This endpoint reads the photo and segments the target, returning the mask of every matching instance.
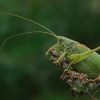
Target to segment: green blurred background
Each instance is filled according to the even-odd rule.
[[[59,78],[62,73],[63,73],[63,69],[58,68],[54,66],[50,61],[49,63],[49,56],[45,58],[44,56],[46,51],[53,45],[56,43],[56,39],[53,37],[49,35],[39,33],[35,33],[33,34],[29,34],[13,38],[8,41],[7,42],[0,53],[0,100],[71,100],[75,99],[71,96],[69,86]],[[92,49],[100,45],[100,0],[20,0],[0,0],[0,12],[8,12],[23,16],[27,18],[31,19],[45,26],[55,33],[57,35],[61,35],[79,42],[86,45]],[[33,23],[27,21],[13,16],[7,15],[0,15],[0,45],[2,45],[3,41],[9,36],[24,32],[40,30],[45,31],[47,31],[39,26],[38,26]],[[83,96],[82,96],[77,100],[84,100],[84,98],[88,100],[90,98],[86,95]],[[97,92],[96,97],[100,98],[99,92],[98,94]]]

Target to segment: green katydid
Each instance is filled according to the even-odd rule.
[[[59,63],[64,57],[68,59],[66,60],[69,60],[70,64],[69,62],[68,68],[65,69],[65,70],[69,68],[71,66],[75,67],[76,68],[78,72],[87,74],[90,78],[97,78],[95,77],[99,76],[100,72],[100,63],[99,65],[100,61],[99,62],[100,58],[100,55],[95,52],[96,51],[100,49],[100,46],[92,50],[83,45],[78,42],[72,40],[62,36],[58,36],[58,39],[57,44],[50,48],[46,53],[47,56],[48,54],[49,53],[51,49],[56,48],[57,52],[59,52],[59,50],[64,50],[61,52],[63,52],[56,62],[54,63]],[[70,55],[69,53],[70,51]]]
[[[3,12],[4,13],[0,13],[1,14],[6,14],[14,16],[27,20],[36,24],[42,27],[48,31],[49,32],[37,31],[33,31],[35,32],[39,32],[49,34],[57,38],[57,44],[56,44],[49,49],[46,53],[46,55],[48,55],[51,49],[52,50],[54,47],[60,55],[60,56],[55,63],[59,63],[64,57],[70,62],[67,69],[71,67],[69,66],[75,67],[78,72],[87,74],[90,78],[97,78],[95,77],[99,76],[100,72],[100,55],[95,52],[96,51],[100,49],[100,46],[92,50],[83,45],[78,42],[75,41],[62,36],[58,36],[56,35],[50,30],[44,26],[32,20],[25,18],[24,17],[9,13]],[[12,36],[7,38],[2,45],[0,49],[1,50],[7,40],[9,40],[9,39],[14,37],[17,36],[25,34],[34,33],[32,32],[25,32],[27,33],[23,33],[15,35]]]
[[[61,52],[63,52],[55,63],[59,63],[59,61],[61,61],[64,57],[68,59],[66,60],[69,60],[70,63],[69,63],[68,67],[72,66],[71,65],[75,67],[80,73],[84,73],[88,75],[90,78],[94,78],[98,76],[100,73],[100,55],[95,52],[96,51],[100,49],[100,46],[92,50],[87,47],[83,45],[78,42],[75,41],[62,36],[58,36],[54,34],[54,33],[44,26],[32,20],[25,18],[24,17],[9,13],[3,12],[4,13],[0,13],[1,14],[7,14],[21,18],[27,20],[36,24],[42,27],[48,31],[49,32],[37,31],[33,31],[35,32],[39,32],[49,34],[57,38],[57,44],[56,44],[49,49],[46,53],[47,56],[48,54],[49,53],[51,49],[56,48],[57,52],[59,52],[59,49],[63,51]],[[11,38],[16,37],[14,36],[18,36],[20,35],[34,33],[32,32],[25,32],[27,33],[23,33],[15,35],[14,35],[6,39],[2,45],[1,48],[2,49],[3,45],[4,47],[5,42]],[[70,51],[70,55],[69,53]]]

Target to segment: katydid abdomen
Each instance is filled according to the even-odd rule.
[[[100,75],[100,55],[98,53],[94,52],[93,53],[84,59],[79,62],[74,64],[73,66],[77,69],[78,72],[87,74],[89,78],[95,78]],[[88,51],[89,49],[83,45],[79,44],[75,45],[77,46],[77,51],[78,53],[82,53]]]

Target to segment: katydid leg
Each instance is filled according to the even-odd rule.
[[[56,44],[52,46],[45,54],[46,57],[50,52],[50,51],[56,47],[58,45]]]
[[[67,52],[68,51],[64,51],[64,52],[58,59],[55,63],[56,64],[57,64],[66,56]]]

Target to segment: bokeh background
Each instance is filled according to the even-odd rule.
[[[71,100],[75,99],[71,96],[69,86],[59,78],[63,72],[63,69],[58,68],[54,66],[50,61],[49,63],[49,56],[45,58],[44,56],[46,51],[53,45],[56,43],[56,39],[53,37],[49,35],[39,33],[35,33],[33,34],[29,34],[17,37],[15,37],[6,42],[0,53],[0,100]],[[100,45],[100,0],[0,0],[0,12],[8,12],[16,14],[33,20],[45,26],[55,33],[57,35],[61,35],[79,42],[86,45],[92,49]],[[2,14],[1,16],[0,14],[0,45],[2,45],[3,41],[9,36],[24,32],[33,31],[39,30],[46,31],[46,30],[35,24],[19,18],[13,16],[7,15]],[[89,97],[86,95],[82,96],[77,100],[85,100],[83,99],[89,100]],[[95,96],[99,98],[100,98],[99,91]],[[100,53],[99,50],[98,53]]]

